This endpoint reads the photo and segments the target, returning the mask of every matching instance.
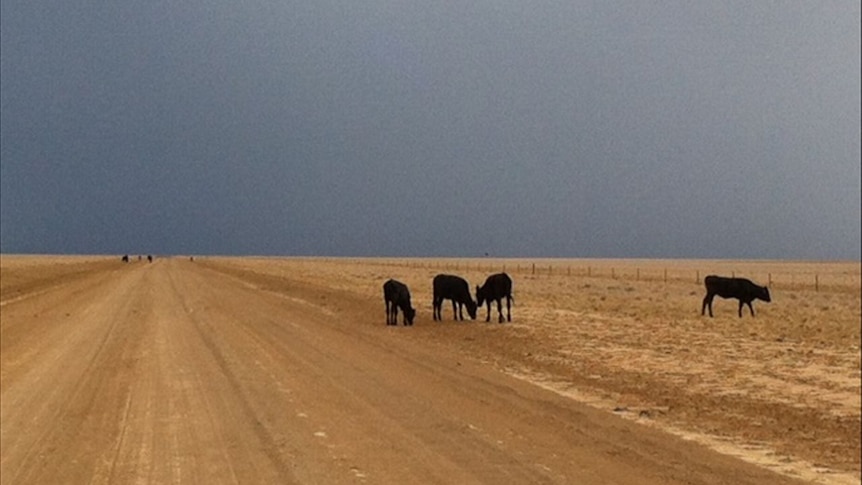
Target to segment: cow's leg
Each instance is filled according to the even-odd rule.
[[[511,323],[511,298],[508,294],[506,297],[507,305],[507,321]]]
[[[434,297],[432,301],[432,308],[433,320],[436,321],[440,319],[439,317],[440,309],[440,303],[436,297]]]
[[[385,302],[386,310],[386,324],[389,325],[390,323],[390,304],[388,300]]]
[[[392,325],[397,325],[398,309],[398,305],[393,302],[392,307]]]
[[[743,307],[745,303],[741,300],[739,301],[738,310],[738,315],[741,319],[742,316],[742,313]]]
[[[490,321],[491,301],[492,300],[488,299],[486,301],[486,322],[488,322]]]
[[[702,317],[704,314],[706,309],[708,308],[709,310],[709,316],[713,318],[712,303],[714,296],[714,294],[707,293],[703,300],[702,311]]]
[[[496,299],[498,314],[498,323],[502,323],[503,322],[502,309],[501,300],[502,299],[498,298]]]
[[[755,315],[753,308],[752,303],[753,302],[750,301],[746,302],[750,310],[750,313],[753,318]]]

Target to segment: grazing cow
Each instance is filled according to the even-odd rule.
[[[702,316],[708,306],[710,317],[713,317],[712,302],[715,295],[725,298],[734,298],[739,300],[738,316],[742,317],[743,304],[747,304],[750,310],[751,316],[754,317],[754,311],[752,305],[752,300],[759,299],[769,303],[771,300],[768,288],[765,286],[758,286],[748,279],[740,278],[730,278],[712,275],[705,277],[704,281],[707,293],[703,300],[702,307]]]
[[[435,321],[442,320],[442,303],[444,299],[452,300],[453,308],[453,318],[456,320],[464,320],[463,313],[463,308],[466,304],[468,314],[471,319],[475,320],[477,307],[469,292],[469,284],[463,278],[453,275],[439,274],[433,278],[433,317]]]
[[[502,306],[501,301],[505,296],[507,303],[507,321],[511,322],[511,302],[514,300],[511,294],[512,288],[512,279],[505,273],[498,273],[488,277],[482,287],[476,286],[476,298],[478,306],[482,306],[484,301],[487,306],[486,322],[490,321],[491,301],[496,299],[499,318],[498,322],[503,323]]]
[[[122,262],[127,263],[129,262],[129,257],[128,255],[124,255],[123,257],[122,255]]]
[[[415,315],[415,309],[411,307],[409,288],[405,285],[397,280],[390,279],[384,283],[383,288],[387,319],[387,325],[397,325],[398,308],[402,309],[403,315],[403,323],[405,326],[412,325]]]
[[[152,255],[148,255],[147,258],[148,262],[152,263],[153,259]]]

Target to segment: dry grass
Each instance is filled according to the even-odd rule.
[[[65,280],[92,268],[92,264],[99,264],[107,267],[119,262],[119,257],[97,256],[39,255],[19,255],[1,254],[0,259],[0,301],[7,302],[21,295],[59,284]]]
[[[375,323],[384,324],[381,284],[392,277],[409,285],[417,311],[417,326],[406,336],[457,348],[500,369],[650,425],[659,426],[740,455],[803,477],[812,474],[818,481],[844,483],[836,470],[850,471],[851,480],[858,481],[860,466],[860,263],[836,263],[721,261],[575,260],[327,259],[218,259],[218,264],[366,297]],[[489,274],[504,269],[514,278],[513,324],[452,324],[450,306],[444,306],[444,323],[431,320],[431,278],[441,272],[463,275],[475,287]],[[715,298],[715,318],[701,317],[702,277],[711,273],[748,277],[763,285],[771,275],[772,303],[754,302],[756,317],[737,318],[737,301]],[[480,309],[479,320],[484,321],[485,309]]]

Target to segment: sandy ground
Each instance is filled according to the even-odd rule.
[[[529,261],[319,260],[260,258],[176,258],[123,264],[116,258],[3,256],[0,266],[0,483],[600,483],[677,484],[859,483],[860,462],[860,299],[858,263],[825,267],[740,264],[729,270],[726,262],[545,262],[535,271]],[[444,322],[431,321],[430,279],[439,272],[460,273],[474,285],[503,264],[515,280],[515,303],[511,324],[485,323],[483,308],[477,321],[452,322],[451,307],[444,306]],[[721,270],[763,272],[775,282],[772,303],[755,302],[756,318],[737,318],[735,301],[715,300],[715,318],[700,317],[701,288],[694,279]],[[386,327],[380,285],[391,276],[410,285],[418,313],[414,327]],[[786,274],[808,275],[792,281],[775,281]],[[811,274],[818,274],[817,291],[809,287]]]

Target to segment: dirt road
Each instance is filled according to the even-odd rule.
[[[19,277],[11,270],[3,274],[0,398],[0,480],[4,484],[45,483],[408,483],[759,484],[797,483],[791,479],[583,404],[505,374],[453,348],[416,338],[412,328],[383,326],[383,304],[340,289],[285,283],[275,292],[241,276],[182,259],[162,259],[150,264],[89,261],[41,277]]]

